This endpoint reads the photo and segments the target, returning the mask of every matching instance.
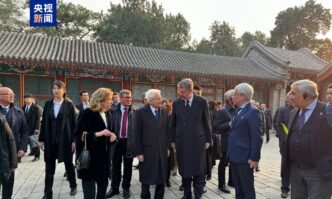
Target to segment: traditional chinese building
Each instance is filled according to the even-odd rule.
[[[67,94],[76,104],[79,100],[79,91],[84,90],[91,92],[100,87],[111,87],[115,92],[123,88],[132,90],[134,103],[140,103],[142,93],[151,88],[157,88],[161,90],[164,97],[172,100],[176,98],[176,84],[181,78],[189,77],[203,87],[203,95],[208,99],[223,100],[223,93],[237,84],[243,82],[247,82],[253,85],[255,89],[254,99],[260,102],[264,102],[273,109],[283,104],[287,88],[294,80],[308,78],[316,81],[318,73],[329,64],[312,54],[309,49],[301,49],[297,51],[292,51],[267,47],[257,42],[252,42],[241,57],[231,57],[146,48],[127,45],[58,38],[7,32],[0,32],[0,83],[13,89],[16,94],[17,103],[23,104],[22,96],[28,92],[34,94],[42,106],[44,101],[51,98],[51,84],[56,78],[65,81],[67,85]]]

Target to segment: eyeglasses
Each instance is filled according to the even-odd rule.
[[[16,94],[8,93],[2,93],[4,94],[0,94],[1,95],[6,95],[14,97],[15,95]]]
[[[120,98],[130,99],[133,97],[128,97],[130,96],[126,97],[122,97]]]

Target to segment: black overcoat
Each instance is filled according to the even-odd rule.
[[[73,157],[72,152],[72,143],[74,142],[73,135],[75,127],[75,109],[73,103],[65,98],[61,106],[58,114],[57,119],[61,120],[61,123],[59,132],[61,133],[60,138],[58,149],[58,163],[67,161],[71,162]],[[52,146],[52,134],[51,127],[52,119],[54,119],[54,113],[53,109],[54,105],[53,99],[46,102],[43,111],[43,115],[42,119],[40,132],[39,139],[40,142],[44,142],[44,149],[45,147],[44,156],[44,162],[50,162],[50,159],[56,152]]]
[[[83,149],[84,143],[82,137],[83,131],[88,132],[86,139],[87,139],[87,149],[90,153],[90,165],[89,169],[85,170],[78,171],[78,178],[90,180],[107,179],[109,174],[109,169],[110,163],[109,158],[110,150],[112,150],[110,138],[104,136],[102,137],[96,137],[95,133],[101,131],[105,129],[112,131],[112,117],[110,113],[106,111],[107,124],[107,128],[99,112],[94,111],[89,108],[87,108],[80,113],[75,131],[75,139],[76,145],[83,148],[77,148],[77,156],[79,156]]]
[[[179,169],[179,172],[182,177],[187,178],[203,174],[205,170],[206,158],[205,143],[211,143],[211,135],[210,116],[208,108],[208,104],[206,100],[200,96],[194,95],[192,103],[190,109],[186,110],[184,101],[180,99],[175,100],[173,103],[173,110],[170,123],[171,141],[172,143],[176,143],[176,152]]]
[[[147,105],[138,110],[134,113],[133,122],[134,150],[136,155],[144,155],[144,162],[139,164],[139,179],[141,183],[146,184],[152,185],[159,184],[164,184],[166,180],[167,170],[167,149],[169,145],[168,118],[167,111],[163,108],[160,109],[160,113],[159,120],[155,117],[149,105]]]

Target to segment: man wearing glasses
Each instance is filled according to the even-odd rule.
[[[25,118],[24,113],[21,109],[14,105],[14,98],[15,96],[11,88],[6,87],[0,87],[0,116],[6,118],[7,121],[13,133],[18,153],[17,151],[18,162],[20,162],[20,158],[24,156],[27,148],[28,138],[28,129]],[[4,183],[3,186],[2,198],[12,198],[13,188],[14,184],[15,172],[13,171],[10,176],[8,183]]]

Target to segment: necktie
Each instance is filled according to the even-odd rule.
[[[155,112],[155,117],[158,121],[159,119],[159,112],[157,108],[154,112]]]
[[[26,106],[25,114],[26,113],[27,114],[29,110],[29,106]]]
[[[305,123],[305,111],[306,113],[307,109],[302,109],[302,111],[298,119],[299,127],[299,129],[302,129]]]
[[[127,136],[127,128],[128,112],[128,108],[124,108],[124,111],[122,119],[122,125],[121,134],[122,138],[126,138]]]
[[[189,104],[189,100],[186,100],[185,102],[185,106],[186,110],[189,110],[190,106]]]

